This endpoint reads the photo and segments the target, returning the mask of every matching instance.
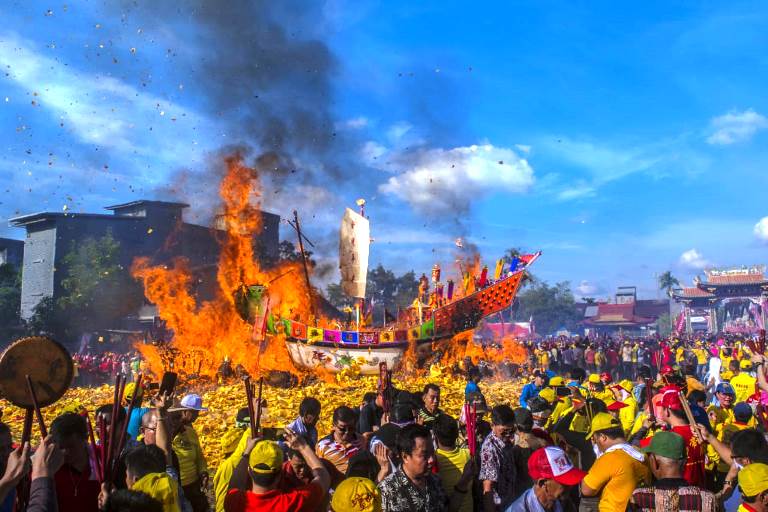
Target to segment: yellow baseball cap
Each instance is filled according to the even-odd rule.
[[[564,386],[565,385],[563,377],[559,376],[554,376],[556,377],[552,377],[549,381],[549,385],[552,387]]]
[[[249,464],[254,472],[263,474],[276,472],[281,469],[283,461],[283,453],[280,447],[276,442],[263,440],[257,443],[249,455]]]
[[[632,382],[626,379],[617,383],[610,387],[616,388],[620,388],[630,393],[632,392],[633,388]]]
[[[556,394],[554,389],[548,387],[543,389],[539,392],[539,396],[551,404],[552,403],[556,400]]]
[[[746,359],[744,359],[740,361],[740,369],[751,369],[752,365],[750,360]]]
[[[126,400],[132,400],[134,393],[136,390],[136,382],[131,382],[126,384],[124,389],[123,398]],[[143,395],[143,389],[139,388],[137,396],[140,399]]]
[[[243,429],[237,428],[232,428],[227,431],[221,436],[220,441],[220,445],[221,449],[224,454],[228,454],[232,453],[236,450],[238,446],[243,433]]]
[[[594,374],[590,374],[588,378],[588,382],[597,384],[601,383],[601,381],[599,376],[600,375],[592,373]]]
[[[743,494],[748,497],[756,496],[768,490],[768,465],[761,463],[752,463],[740,470],[738,474],[738,483]]]
[[[344,480],[338,485],[333,495],[331,503],[331,507],[334,512],[381,512],[382,509],[380,492],[376,486],[371,480],[361,477],[352,477]]]
[[[622,428],[620,421],[609,414],[601,412],[596,414],[592,419],[590,431],[586,436],[588,440],[597,432],[614,428]]]

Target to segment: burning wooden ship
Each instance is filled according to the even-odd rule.
[[[380,327],[367,326],[365,319],[365,295],[370,237],[370,226],[362,208],[359,213],[347,208],[341,223],[339,252],[342,291],[356,302],[355,307],[349,309],[350,319],[345,326],[338,322],[331,328],[314,326],[298,320],[274,317],[270,312],[264,286],[248,286],[238,296],[239,310],[254,326],[254,342],[275,334],[284,334],[288,351],[296,366],[310,370],[320,368],[335,373],[351,366],[364,375],[378,374],[380,363],[385,362],[389,368],[396,367],[409,347],[429,353],[432,342],[449,338],[476,327],[481,320],[510,307],[526,275],[526,270],[542,253],[522,255],[509,261],[499,260],[492,276],[486,266],[475,277],[471,271],[463,272],[462,281],[457,287],[451,279],[442,284],[440,268],[436,265],[432,270],[432,287],[424,274],[420,279],[419,294],[404,315],[399,315],[392,325]]]

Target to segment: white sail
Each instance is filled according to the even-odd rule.
[[[348,208],[347,208],[342,219],[340,234],[340,242],[339,253],[342,291],[350,297],[361,298],[365,297],[370,241],[370,228],[368,219]]]

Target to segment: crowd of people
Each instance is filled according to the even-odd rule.
[[[95,411],[95,421],[119,432],[125,424],[128,439],[107,470],[99,465],[112,431],[100,432],[106,443],[94,439],[88,417],[81,411],[64,412],[50,424],[50,434],[35,447],[15,445],[7,426],[0,424],[0,512],[19,510],[46,511],[173,512],[318,511],[455,512],[666,511],[768,511],[768,459],[765,357],[744,339],[618,341],[560,340],[530,347],[536,368],[527,374],[521,394],[489,408],[483,393],[483,372],[469,360],[462,363],[466,405],[457,418],[441,410],[441,387],[431,382],[415,393],[384,386],[365,395],[362,404],[349,403],[329,411],[314,396],[302,399],[295,419],[280,432],[265,428],[252,436],[251,414],[261,403],[237,410],[232,428],[219,441],[226,458],[210,472],[194,423],[206,411],[201,397],[191,392],[178,399],[173,392],[157,393],[128,383],[120,408],[107,403]],[[618,364],[598,365],[588,352],[617,354]],[[317,432],[318,420],[326,415],[332,419],[331,432]]]
[[[83,351],[73,355],[74,375],[74,384],[81,386],[93,386],[113,382],[118,374],[122,375],[130,381],[140,372],[142,361],[137,353],[127,354],[122,354],[109,351],[101,353],[89,351]]]

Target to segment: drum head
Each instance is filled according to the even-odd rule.
[[[0,396],[19,407],[32,409],[33,403],[28,391],[26,374],[31,378],[39,406],[44,407],[52,404],[62,397],[72,382],[74,370],[71,356],[61,344],[47,337],[35,336],[20,339],[10,345],[0,357]]]

